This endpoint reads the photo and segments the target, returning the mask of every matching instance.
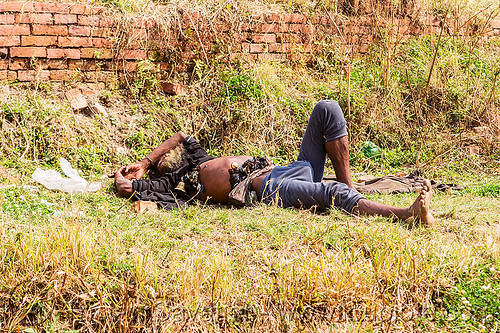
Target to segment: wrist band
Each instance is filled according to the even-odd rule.
[[[146,155],[145,158],[152,164],[150,165],[154,165],[154,163],[149,156]]]

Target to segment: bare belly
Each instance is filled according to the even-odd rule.
[[[236,162],[240,165],[244,163],[251,156],[227,156],[208,161],[200,165],[200,169],[199,178],[205,189],[205,191],[200,198],[203,200],[207,200],[211,203],[229,203],[229,198],[228,196],[231,189],[229,178],[229,171],[232,162]]]

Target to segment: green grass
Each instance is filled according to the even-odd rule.
[[[499,238],[498,198],[466,193],[462,195],[436,194],[433,203],[433,212],[437,218],[436,226],[431,228],[414,228],[383,218],[352,218],[335,210],[324,214],[265,206],[243,209],[201,205],[178,211],[137,214],[130,212],[126,200],[116,198],[111,187],[94,194],[70,195],[42,189],[30,193],[15,187],[0,190],[0,230],[3,240],[0,250],[2,260],[0,284],[2,291],[0,316],[5,327],[33,327],[40,331],[59,331],[63,329],[94,329],[119,330],[120,325],[166,325],[174,329],[225,329],[258,331],[260,326],[272,330],[291,329],[326,330],[357,325],[364,330],[421,328],[427,331],[454,331],[456,326],[487,330],[498,323],[497,300],[499,257],[496,249]],[[413,195],[377,196],[369,198],[388,204],[403,206],[412,203]]]

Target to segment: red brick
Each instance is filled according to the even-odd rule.
[[[17,72],[13,71],[12,71],[2,70],[4,71],[0,71],[0,81],[15,81],[17,78]]]
[[[358,49],[359,53],[364,53],[368,52],[370,45],[368,44],[364,44],[360,45]]]
[[[271,14],[266,17],[266,21],[269,23],[278,23],[283,22],[283,18],[282,15],[276,14]]]
[[[24,12],[24,11],[28,12],[33,11],[34,5],[33,7],[33,3],[29,2],[2,2],[4,3],[0,3],[0,12]]]
[[[106,8],[104,7],[91,6],[87,6],[87,10],[86,10],[85,14],[94,15],[98,15],[103,14]]]
[[[11,59],[11,60],[9,64],[9,69],[12,70],[18,70],[27,69],[28,67],[27,62],[30,60],[26,59]]]
[[[292,44],[288,43],[280,44],[274,43],[276,44],[270,44],[269,47],[269,52],[274,53],[286,53],[290,52],[292,48]]]
[[[82,48],[81,51],[81,57],[84,58],[106,59],[111,59],[113,58],[113,54],[111,49],[104,49],[86,48]]]
[[[301,24],[289,24],[288,29],[289,32],[297,33],[301,33],[303,25]]]
[[[91,59],[79,60],[70,60],[72,59],[68,60],[68,69],[76,69],[86,71],[95,71],[97,67],[96,66],[96,61]]]
[[[56,13],[69,14],[71,5],[67,4],[55,3],[35,3],[34,6],[34,11],[39,12],[47,12]]]
[[[14,14],[2,14],[4,15],[0,15],[0,24],[13,24],[14,22]]]
[[[492,30],[493,29],[500,29],[500,19],[496,20],[493,20],[491,23]]]
[[[48,81],[50,77],[50,71],[46,70],[37,71],[35,70],[25,70],[23,71],[18,71],[18,80],[21,81],[38,81],[36,80],[44,81]]]
[[[94,47],[105,48],[109,48],[112,46],[112,42],[110,39],[104,38],[92,38],[92,42]]]
[[[32,34],[35,35],[50,35],[61,36],[65,36],[68,34],[68,30],[67,26],[61,26],[41,25],[32,25]]]
[[[21,45],[24,46],[43,46],[56,45],[57,40],[57,36],[22,36],[21,41]]]
[[[135,28],[152,28],[155,26],[156,22],[152,20],[140,19],[135,19],[134,21],[133,19],[132,26]]]
[[[7,36],[3,37],[0,37],[0,47],[19,46],[20,46],[20,36]]]
[[[52,24],[53,22],[52,14],[45,14],[25,13],[19,13],[15,15],[15,23],[26,23],[45,24]]]
[[[81,53],[80,49],[47,49],[47,58],[54,59],[66,58],[69,59],[80,59],[81,57]]]
[[[87,82],[106,82],[116,80],[116,77],[114,72],[110,71],[96,71],[92,72],[85,72],[84,75],[84,81]]]
[[[260,31],[264,33],[272,33],[279,32],[280,30],[280,25],[278,24],[264,24],[260,27]]]
[[[70,36],[90,36],[90,31],[91,31],[90,27],[78,26],[69,26],[68,28],[68,32]]]
[[[268,48],[266,44],[250,44],[250,53],[263,53],[267,52],[267,48]]]
[[[30,34],[30,30],[29,25],[0,25],[0,36],[22,35],[28,35]]]
[[[9,60],[4,59],[0,59],[0,70],[4,70],[8,69],[9,61]]]
[[[140,39],[147,38],[147,30],[143,29],[133,29],[132,32],[131,38],[136,38]]]
[[[116,33],[116,29],[103,27],[92,27],[91,30],[91,34],[92,36],[101,37],[114,37]]]
[[[54,14],[54,24],[76,24],[77,22],[77,15],[69,14]]]
[[[39,57],[43,58],[46,57],[46,48],[42,47],[12,47],[10,50],[10,56],[13,57],[29,57],[27,58],[34,57]]]
[[[247,54],[244,56],[245,60],[250,61],[254,61],[258,59],[258,55],[256,54]]]
[[[293,23],[305,23],[307,21],[307,17],[305,15],[301,14],[290,14],[288,22]]]
[[[275,43],[276,41],[276,36],[273,34],[261,34],[259,35],[254,35],[252,39],[253,42],[256,43]]]
[[[78,18],[78,24],[84,26],[97,26],[99,23],[99,17],[97,16],[79,15]]]
[[[116,24],[115,20],[111,17],[101,17],[98,25],[101,27],[114,27]]]
[[[85,14],[86,10],[87,10],[87,6],[85,5],[77,4],[73,4],[72,6],[71,4],[69,10],[71,14]]]
[[[287,60],[287,56],[284,54],[270,54],[266,53],[264,54],[258,54],[258,58],[260,61],[267,62],[274,62],[278,61],[279,62],[283,62]]]
[[[47,69],[67,69],[68,67],[67,61],[64,59],[43,59],[43,62],[41,59],[40,61],[42,68]]]
[[[316,16],[312,19],[312,23],[316,25],[326,25],[327,21],[328,23],[328,18],[324,16]]]
[[[135,59],[143,59],[147,58],[147,54],[146,51],[140,50],[124,50],[126,51],[122,51],[118,56],[118,59],[125,59],[130,60]]]
[[[61,47],[87,47],[92,45],[91,40],[91,38],[85,37],[58,37],[58,46]]]
[[[138,66],[137,62],[133,61],[124,61],[126,62],[121,61],[115,63],[115,69],[121,71],[133,72],[137,71],[138,67]]]
[[[162,91],[170,95],[181,95],[185,94],[186,90],[185,87],[179,84],[172,83],[168,82],[163,82],[162,81],[161,86]]]
[[[69,81],[73,79],[75,74],[74,71],[68,70],[51,70],[50,73],[50,80],[55,81]]]
[[[248,43],[242,43],[241,46],[242,52],[247,53],[251,52],[250,51],[250,45],[252,44]]]

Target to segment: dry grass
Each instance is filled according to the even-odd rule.
[[[57,331],[77,329],[83,332],[102,331],[133,331],[160,332],[184,330],[277,331],[289,330],[324,331],[350,330],[437,331],[434,314],[437,309],[436,294],[454,285],[457,277],[481,267],[498,268],[499,215],[497,211],[498,199],[473,196],[437,195],[434,205],[438,221],[435,228],[411,229],[381,218],[358,219],[333,212],[322,216],[308,212],[267,207],[239,210],[205,207],[193,207],[183,211],[136,215],[120,207],[123,203],[108,194],[69,196],[45,191],[21,194],[17,202],[22,208],[10,207],[11,199],[23,191],[15,189],[1,191],[1,284],[2,328],[8,331],[32,327],[40,331]],[[411,201],[409,196],[390,197],[390,203],[404,205]],[[40,198],[57,205],[45,211],[40,209]]]

